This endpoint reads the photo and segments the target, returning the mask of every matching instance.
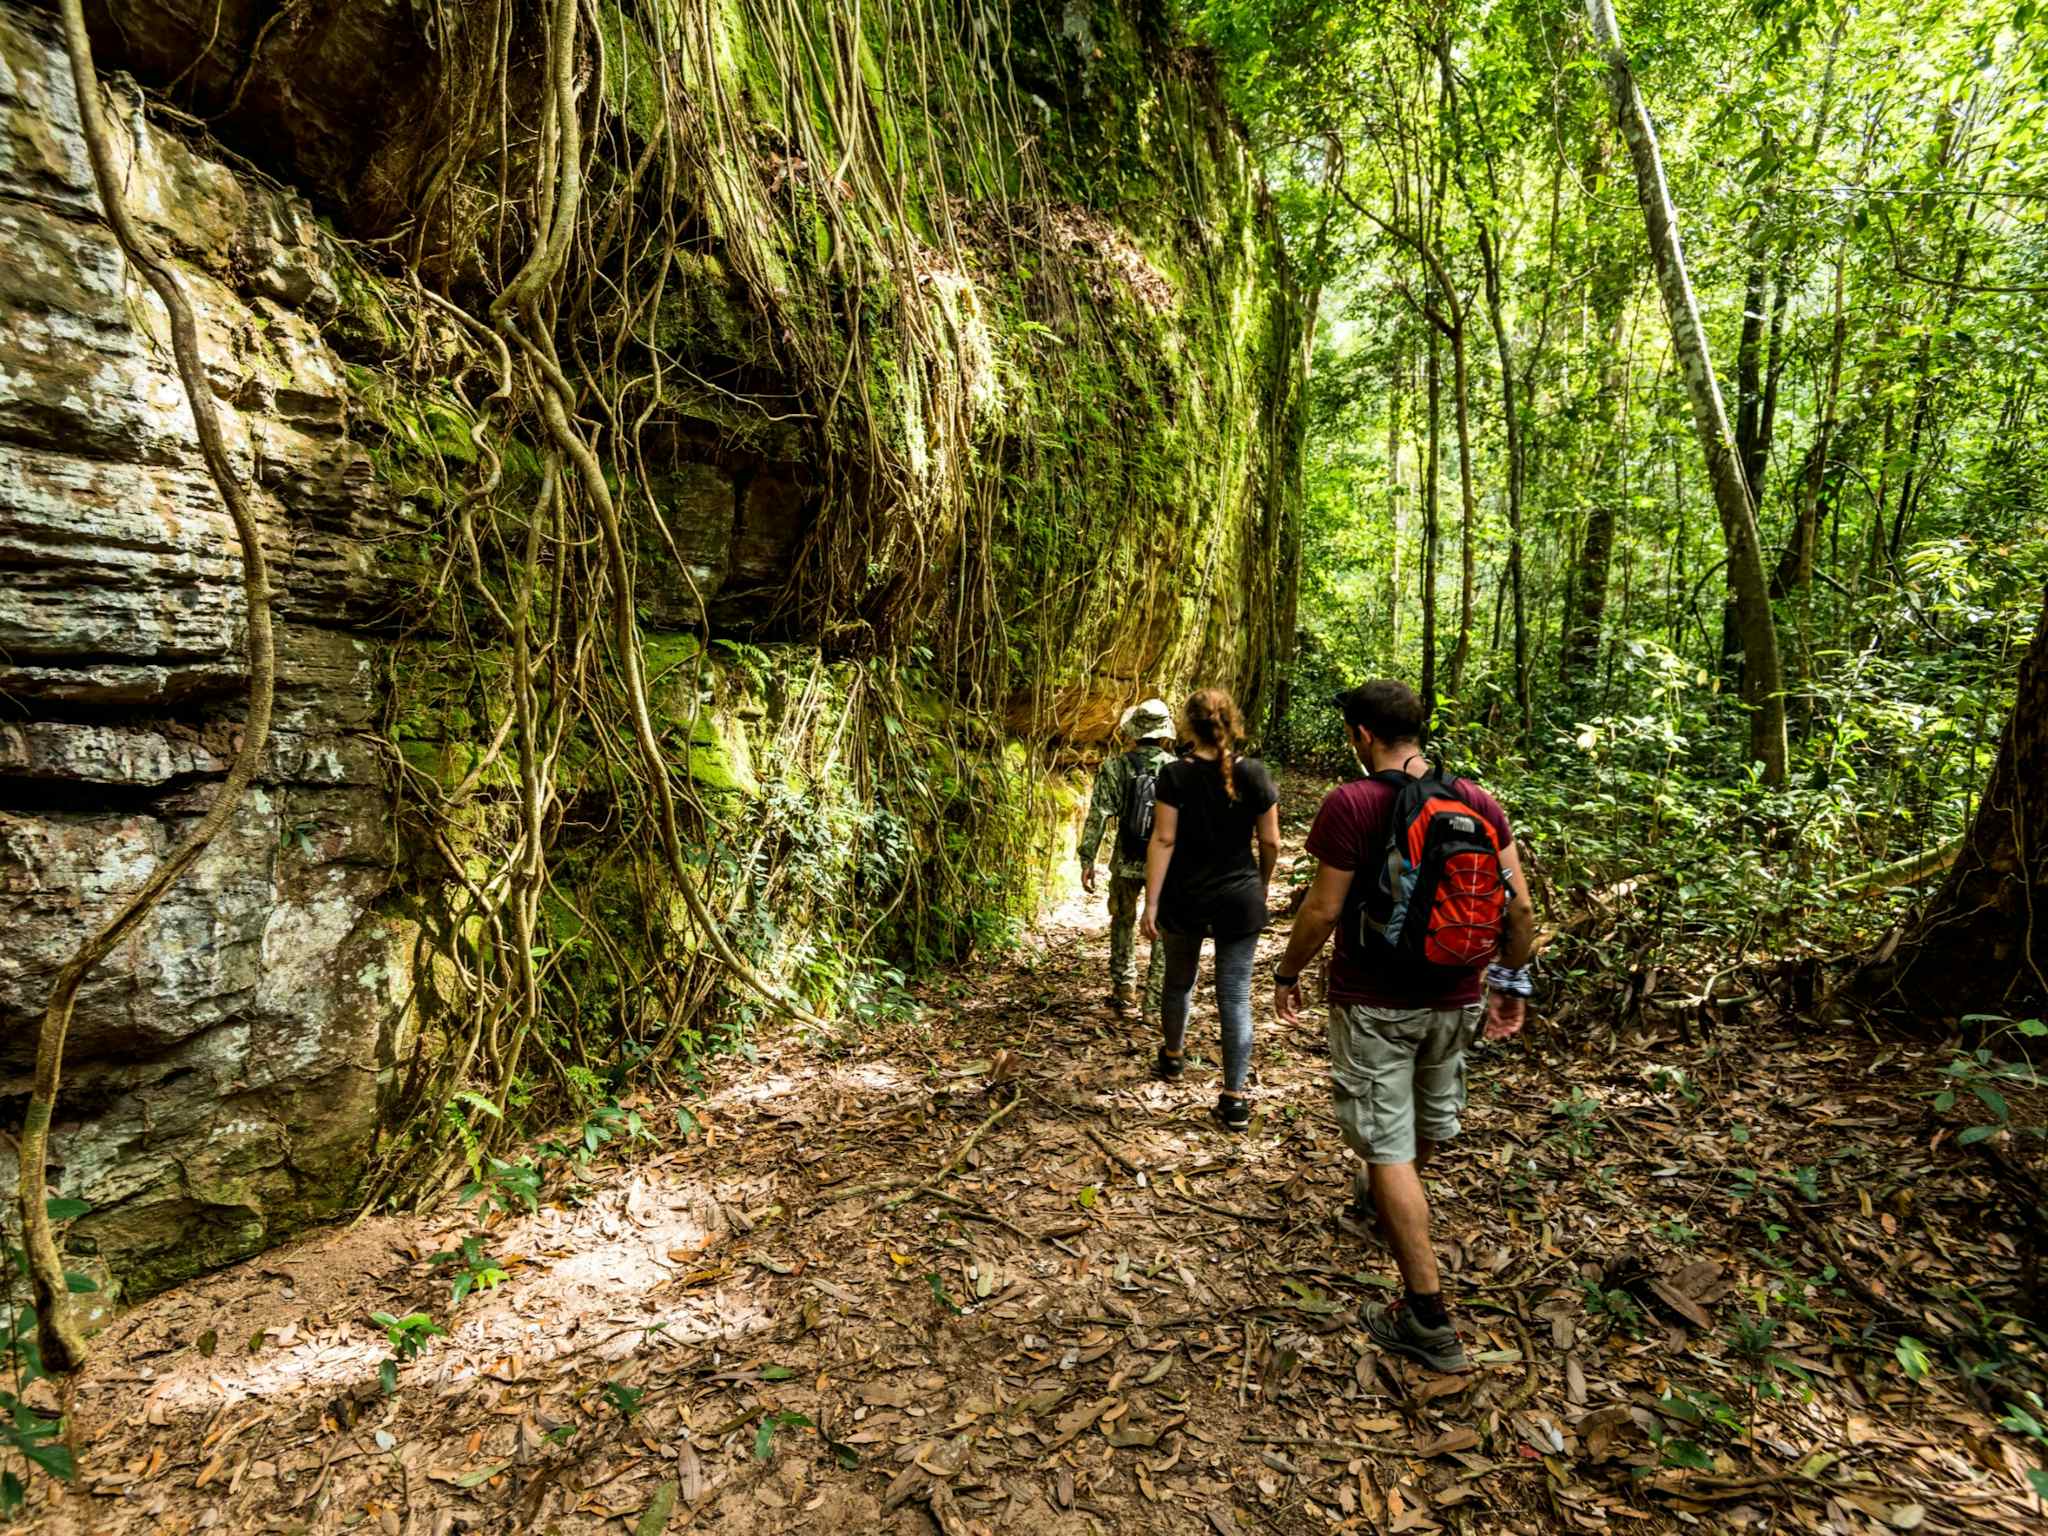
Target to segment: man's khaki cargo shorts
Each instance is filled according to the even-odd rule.
[[[1434,1144],[1449,1141],[1461,1133],[1461,1113],[1466,1103],[1465,1049],[1480,1033],[1482,1009],[1477,1003],[1454,1009],[1395,1009],[1356,1005],[1331,1006],[1329,1040],[1336,1116],[1346,1144],[1372,1164],[1396,1164],[1416,1161],[1419,1137]]]

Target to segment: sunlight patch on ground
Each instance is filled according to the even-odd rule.
[[[822,1064],[800,1075],[783,1072],[772,1073],[757,1083],[742,1083],[713,1095],[711,1101],[716,1106],[750,1105],[760,1107],[775,1106],[816,1090],[821,1084],[828,1090],[869,1094],[896,1093],[915,1085],[915,1078],[884,1059]]]
[[[247,1354],[248,1334],[238,1336],[232,1303],[214,1311],[217,1340],[212,1358],[188,1351],[148,1387],[148,1413],[155,1423],[245,1400],[347,1394],[373,1381],[392,1350],[369,1313],[426,1311],[451,1328],[401,1369],[405,1390],[444,1393],[480,1376],[507,1382],[550,1360],[579,1353],[614,1361],[644,1349],[738,1337],[766,1325],[767,1313],[750,1298],[746,1271],[729,1269],[716,1254],[728,1230],[721,1206],[743,1206],[750,1192],[643,1172],[579,1208],[549,1207],[504,1223],[485,1238],[483,1252],[511,1273],[501,1290],[474,1295],[449,1317],[450,1268],[413,1265],[402,1286],[358,1297],[349,1316],[309,1332],[296,1322],[265,1325],[259,1349]],[[320,1263],[318,1241],[301,1253],[305,1262]],[[685,1285],[708,1282],[707,1290],[679,1294]],[[464,1228],[441,1239],[452,1245]]]

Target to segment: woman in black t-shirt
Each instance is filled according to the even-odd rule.
[[[1195,744],[1189,757],[1164,767],[1157,777],[1154,826],[1148,850],[1144,934],[1165,947],[1162,1021],[1164,1040],[1156,1062],[1159,1076],[1176,1079],[1182,1071],[1186,1025],[1204,937],[1214,939],[1216,992],[1221,1025],[1224,1082],[1215,1113],[1227,1129],[1242,1130],[1250,1120],[1244,1088],[1251,1056],[1250,982],[1258,935],[1266,923],[1266,891],[1278,854],[1277,792],[1264,763],[1235,753],[1244,731],[1235,703],[1223,689],[1203,689],[1189,698],[1183,718]]]

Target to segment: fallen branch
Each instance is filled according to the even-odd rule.
[[[1844,878],[1824,888],[1824,895],[1848,894],[1871,895],[1911,883],[1928,875],[1944,872],[1954,864],[1963,850],[1965,839],[1960,836],[1951,842],[1875,869]]]
[[[275,663],[268,570],[256,518],[233,471],[201,357],[194,312],[176,271],[166,263],[127,211],[80,0],[62,0],[61,13],[84,141],[108,223],[126,259],[142,272],[168,311],[175,364],[190,405],[203,460],[235,528],[241,551],[249,683],[247,718],[234,760],[207,813],[179,847],[100,929],[81,944],[59,972],[49,995],[38,1037],[35,1077],[19,1144],[18,1198],[43,1366],[53,1373],[74,1373],[85,1361],[88,1347],[70,1312],[68,1289],[47,1212],[46,1175],[49,1128],[61,1086],[62,1055],[78,991],[84,979],[184,875],[231,818],[263,759],[274,701]]]
[[[1208,1202],[1173,1189],[1162,1191],[1171,1194],[1197,1208],[1215,1215],[1238,1221],[1259,1224],[1278,1224],[1283,1219],[1279,1216],[1251,1213]]]
[[[1246,1434],[1239,1437],[1246,1444],[1270,1446],[1283,1446],[1317,1450],[1327,1450],[1336,1455],[1371,1454],[1380,1455],[1397,1454],[1400,1447],[1390,1444],[1373,1444],[1369,1442],[1297,1436],[1280,1436],[1257,1434]]]
[[[1028,1242],[1049,1241],[1053,1239],[1034,1234],[978,1204],[937,1188],[925,1192],[930,1197],[957,1208],[968,1218],[990,1222],[1001,1227]]]
[[[1104,1154],[1134,1177],[1140,1173],[1139,1166],[1113,1146],[1092,1127],[1084,1127],[1084,1133]]]
[[[1021,1097],[1010,1100],[981,1123],[940,1170],[922,1183],[904,1193],[883,1202],[883,1209],[893,1209],[936,1187],[956,1170],[983,1135],[1023,1102]]]

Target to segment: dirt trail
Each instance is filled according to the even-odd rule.
[[[475,1230],[462,1219],[379,1219],[328,1232],[147,1302],[115,1325],[78,1391],[82,1481],[41,1519],[48,1531],[719,1532],[1082,1533],[1634,1529],[2040,1529],[2021,1454],[1948,1376],[1912,1382],[1891,1357],[1906,1311],[1923,1338],[1936,1336],[1922,1297],[1981,1236],[1982,1169],[1954,1151],[1931,1152],[1915,1088],[1938,1063],[1904,1048],[1822,1039],[1769,1056],[1793,1025],[1759,1020],[1698,1046],[1615,1044],[1568,1018],[1475,1063],[1467,1139],[1432,1171],[1449,1286],[1478,1367],[1441,1378],[1373,1353],[1355,1319],[1392,1273],[1378,1246],[1336,1223],[1352,1166],[1327,1107],[1320,1022],[1278,1027],[1259,998],[1255,1124],[1240,1138],[1212,1125],[1214,1008],[1198,998],[1191,1072],[1172,1087],[1149,1080],[1151,1041],[1102,1005],[1106,936],[1094,907],[1057,911],[1012,961],[929,988],[922,1019],[815,1045],[786,1034],[716,1072],[682,1134],[672,1105],[640,1106],[661,1143],[608,1157],[483,1238],[510,1278],[454,1308],[432,1257]],[[450,1324],[381,1391],[387,1341],[368,1316],[420,1310]],[[1771,1193],[1779,1170],[1813,1197],[1791,1218]]]

